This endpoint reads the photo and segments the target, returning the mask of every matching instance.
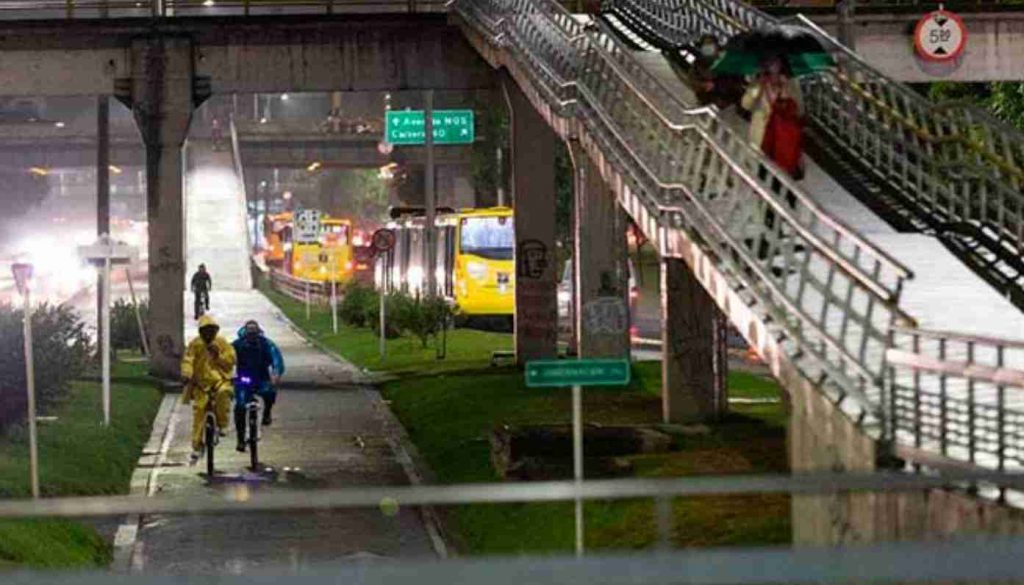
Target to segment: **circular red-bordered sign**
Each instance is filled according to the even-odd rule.
[[[939,62],[952,60],[960,56],[965,48],[968,34],[963,20],[957,15],[946,10],[936,10],[926,15],[920,19],[915,28],[914,34],[915,48],[918,55],[924,60]]]
[[[396,240],[396,235],[393,230],[382,228],[374,232],[371,239],[373,247],[379,252],[385,252],[394,247]]]

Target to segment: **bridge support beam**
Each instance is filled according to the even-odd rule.
[[[726,320],[700,282],[681,259],[661,258],[661,296],[663,352],[662,375],[663,418],[666,423],[688,423],[719,418],[727,412],[727,357],[725,337]]]
[[[558,138],[507,73],[502,79],[502,86],[511,114],[511,165],[513,204],[515,211],[516,264],[515,293],[515,349],[517,364],[534,359],[553,358],[557,356],[557,269],[554,259],[556,198],[555,175],[555,149]]]
[[[596,167],[578,141],[570,140],[569,146],[574,172],[574,233],[573,272],[574,334],[579,355],[585,358],[630,358],[629,313],[629,286],[626,237],[626,215]]]
[[[132,46],[133,71],[131,105],[146,147],[147,209],[149,240],[150,345],[153,353],[149,367],[154,375],[177,378],[184,334],[184,302],[183,157],[182,150],[194,108],[192,87],[193,75],[192,45],[188,40],[163,37],[135,40]]]

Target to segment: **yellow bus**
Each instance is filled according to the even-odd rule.
[[[467,317],[512,317],[514,310],[515,275],[514,264],[514,215],[512,209],[503,207],[439,211],[436,216],[437,242],[436,282],[440,293],[457,305],[460,314]],[[387,286],[415,294],[424,288],[425,243],[423,209],[403,208],[392,210],[393,221],[387,226],[396,232],[396,247],[386,258]]]
[[[314,281],[327,281],[348,282],[352,277],[354,268],[351,224],[350,220],[321,215],[319,240],[312,242],[295,242],[293,236],[293,218],[290,212],[270,217],[275,227],[268,237],[267,264],[279,266],[286,272],[298,278]]]
[[[446,280],[447,291],[459,308],[461,313],[468,316],[512,316],[514,312],[515,271],[514,262],[515,241],[514,226],[514,216],[511,208],[465,209],[442,218],[449,235],[447,242],[450,250],[446,257],[449,263],[446,267],[446,275],[451,274],[450,280]]]

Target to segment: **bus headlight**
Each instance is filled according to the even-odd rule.
[[[487,275],[487,268],[486,264],[478,262],[467,262],[466,269],[468,275],[475,280],[484,280]]]

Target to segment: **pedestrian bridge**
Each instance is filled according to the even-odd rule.
[[[548,150],[532,115],[573,146],[574,163],[600,179],[662,253],[666,312],[690,310],[681,327],[665,331],[665,362],[694,360],[714,369],[713,335],[697,335],[719,310],[761,355],[791,396],[790,450],[794,470],[866,470],[903,461],[934,468],[970,466],[1017,471],[1024,460],[1024,344],[1000,338],[1024,338],[1024,314],[1006,299],[1021,289],[1020,251],[1024,233],[1024,136],[982,112],[961,106],[932,104],[833,41],[839,67],[805,83],[812,137],[820,148],[806,182],[793,183],[747,143],[741,122],[731,113],[697,105],[683,80],[690,46],[703,33],[725,38],[775,19],[735,0],[608,0],[600,20],[580,19],[552,0],[454,0],[447,14],[489,66],[502,72],[513,109],[513,145],[531,146],[535,160]],[[869,540],[940,531],[942,527],[913,523],[899,514],[931,515],[927,498],[847,495],[796,499],[796,539],[804,541]],[[241,49],[221,40],[199,70],[217,74],[224,90],[251,91],[329,89],[331,81],[317,80],[317,51],[289,67],[279,58],[266,86],[258,71],[238,59]],[[689,399],[666,387],[666,402],[689,400],[689,415],[714,416],[721,401],[714,384],[684,380]],[[513,162],[517,206],[527,201],[530,174],[542,171]],[[432,76],[403,69],[386,80],[422,88]],[[135,84],[138,95],[159,103],[169,95],[161,84]],[[175,259],[171,252],[150,253],[151,277]],[[554,303],[554,280],[529,292],[541,304]],[[361,86],[357,67],[347,67],[335,81],[347,87]],[[230,21],[197,26],[199,47]],[[479,75],[472,67],[461,79],[468,88]],[[142,50],[131,60],[163,58]],[[375,53],[380,63],[397,48]],[[246,48],[272,58],[264,46]],[[177,169],[160,166],[151,175]]]

